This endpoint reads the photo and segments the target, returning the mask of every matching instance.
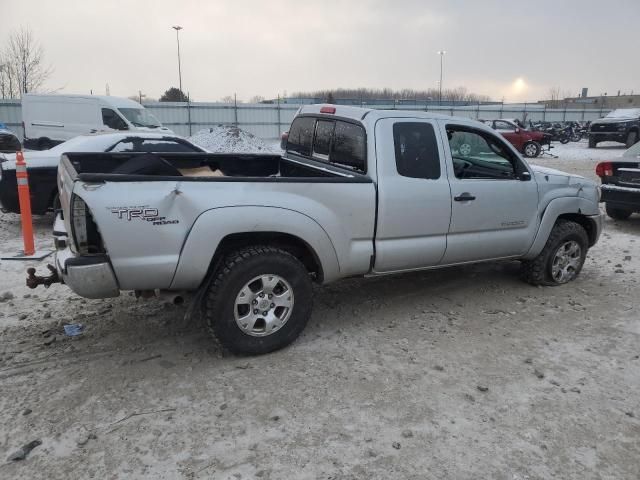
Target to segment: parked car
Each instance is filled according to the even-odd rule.
[[[30,273],[29,286],[61,280],[78,294],[90,298],[112,297],[127,289],[149,297],[157,290],[196,293],[192,308],[202,312],[211,331],[228,350],[243,354],[263,354],[289,344],[301,333],[311,314],[313,280],[322,285],[345,277],[382,275],[499,259],[520,260],[523,280],[535,285],[560,285],[575,279],[582,269],[588,249],[598,241],[602,225],[597,185],[585,178],[527,164],[509,142],[488,127],[470,119],[446,117],[428,112],[372,110],[350,106],[303,106],[291,125],[284,155],[160,154],[141,158],[136,153],[68,153],[63,155],[58,174],[62,211],[57,215],[54,231],[57,273],[47,279]],[[182,176],[191,167],[207,170],[208,175]]]
[[[56,180],[57,170],[61,155],[67,152],[111,152],[116,153],[139,152],[166,152],[185,153],[204,152],[205,150],[181,137],[156,133],[121,133],[99,134],[80,136],[58,145],[50,150],[42,151],[27,151],[23,153],[28,170],[32,214],[44,214],[49,210],[53,209],[57,201],[58,190]],[[15,154],[0,154],[0,207],[3,212],[20,213],[17,191],[15,171]]]
[[[632,108],[628,109],[617,109],[609,113],[603,118],[593,121],[590,126],[589,135],[589,148],[596,148],[599,142],[610,141],[624,143],[628,149],[633,146],[640,138],[640,108]]]
[[[598,163],[596,167],[596,173],[602,180],[601,190],[602,194],[601,201],[605,203],[606,213],[612,218],[619,220],[626,220],[635,212],[640,212],[640,143],[636,143],[617,160]]]
[[[174,133],[164,126],[139,103],[126,98],[92,95],[50,95],[28,94],[22,97],[22,113],[26,148],[38,150],[46,150],[56,145],[79,135],[94,133],[122,131],[151,132],[166,134]]]
[[[21,144],[16,134],[10,130],[2,123],[0,123],[0,153],[6,153],[15,152],[22,149]]]
[[[549,136],[541,132],[531,131],[521,127],[512,120],[501,119],[495,120],[483,120],[482,122],[499,132],[503,136],[521,153],[527,157],[533,158],[538,156],[541,152],[543,144],[549,144],[550,140]]]

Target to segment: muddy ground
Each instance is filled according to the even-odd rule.
[[[228,355],[213,343],[199,322],[183,320],[184,308],[124,296],[107,300],[83,300],[59,285],[31,291],[24,286],[25,263],[0,262],[0,293],[9,292],[0,307],[0,479],[116,479],[120,478],[187,479],[414,479],[437,478],[466,479],[636,479],[640,477],[640,301],[638,286],[640,264],[640,214],[625,223],[608,220],[601,242],[591,250],[580,279],[560,288],[534,288],[517,280],[517,263],[488,264],[373,279],[344,281],[316,290],[314,315],[303,336],[288,349],[261,357],[241,358]],[[537,163],[593,177],[595,162],[622,154],[620,147],[588,150],[582,143],[556,149],[560,159],[538,159]],[[19,216],[0,214],[0,244],[5,252],[19,249]],[[51,216],[36,219],[38,244],[49,246]],[[42,442],[22,461],[4,463],[12,453],[35,439]],[[79,321],[87,326],[83,335],[71,339],[62,333],[62,324]]]

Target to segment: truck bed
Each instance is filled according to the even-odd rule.
[[[136,181],[156,181],[173,180],[178,176],[184,181],[277,181],[295,181],[315,179],[324,182],[331,181],[370,182],[369,178],[356,172],[343,171],[329,165],[307,159],[288,159],[276,154],[221,154],[199,153],[69,153],[65,155],[79,180],[88,182],[105,181],[119,182]],[[198,174],[208,170],[212,173],[205,175]],[[186,173],[190,170],[195,173]]]
[[[376,190],[372,180],[365,175],[306,159],[284,158],[278,155],[238,155],[197,153],[179,154],[154,154],[70,153],[62,156],[58,174],[65,232],[72,232],[76,206],[72,205],[76,197],[84,201],[89,229],[87,244],[89,254],[107,255],[121,290],[138,289],[196,289],[205,276],[217,246],[231,235],[245,234],[253,237],[282,231],[300,239],[313,248],[324,268],[322,278],[327,282],[343,276],[368,273],[372,261],[376,206]],[[179,170],[203,168],[210,173],[206,176],[185,176]],[[225,176],[209,176],[219,170]]]

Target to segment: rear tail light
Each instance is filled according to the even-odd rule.
[[[283,132],[281,135],[281,139],[280,146],[281,150],[286,150],[288,139],[288,132]]]
[[[324,106],[320,108],[320,113],[331,114],[335,114],[336,112],[336,107],[328,106]]]
[[[88,253],[88,243],[87,220],[87,208],[85,203],[78,195],[73,195],[71,201],[71,209],[70,207],[72,232],[74,243],[78,253],[83,254]]]
[[[602,162],[596,165],[596,175],[602,178],[605,177],[609,177],[613,176],[613,164],[610,162]]]

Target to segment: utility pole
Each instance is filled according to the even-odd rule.
[[[442,92],[443,72],[443,58],[447,51],[441,50],[437,52],[440,56],[440,72],[439,93],[439,103],[441,106],[442,102]]]
[[[179,89],[182,94],[182,90],[181,69],[180,49],[179,42],[179,32],[183,27],[176,25],[171,27],[175,30],[176,30],[177,48],[178,61],[179,83]]]

